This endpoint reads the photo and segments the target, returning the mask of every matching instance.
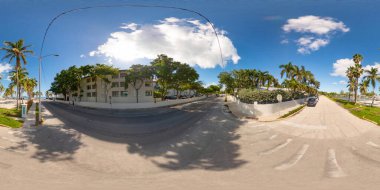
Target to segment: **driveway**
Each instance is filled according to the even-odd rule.
[[[44,112],[46,119],[45,126],[34,130],[11,130],[0,127],[0,170],[1,174],[0,183],[4,189],[175,189],[303,189],[378,189],[380,172],[380,132],[377,126],[357,118],[327,98],[322,97],[316,107],[308,107],[292,118],[275,122],[258,122],[251,120],[240,120],[223,111],[223,99],[208,99],[176,107],[134,111],[123,111],[74,109],[68,105],[53,103],[45,103],[46,108]]]

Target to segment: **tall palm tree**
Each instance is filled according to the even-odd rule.
[[[378,69],[374,67],[371,68],[371,69],[363,71],[366,73],[366,77],[365,75],[364,79],[368,80],[371,85],[373,89],[373,96],[371,106],[372,107],[376,96],[375,91],[376,85],[376,81],[379,81],[380,83],[380,75],[378,73]]]
[[[33,54],[33,50],[29,50],[30,46],[31,45],[28,45],[24,46],[24,41],[25,40],[21,39],[15,42],[10,42],[8,41],[4,42],[4,46],[6,46],[0,49],[1,50],[5,51],[5,56],[1,60],[8,59],[8,60],[10,64],[13,60],[15,60],[16,80],[17,92],[16,90],[17,96],[17,110],[19,106],[20,90],[18,72],[21,67],[21,63],[27,64],[27,61],[26,56],[29,54]]]
[[[353,66],[350,66],[346,71],[346,75],[349,81],[347,87],[349,88],[348,93],[349,91],[348,97],[348,101],[350,101],[351,92],[353,92],[355,88],[355,79],[353,74],[355,69]]]
[[[282,69],[281,72],[281,78],[283,78],[283,75],[286,74],[286,78],[291,79],[292,79],[295,77],[293,76],[294,72],[294,66],[290,61],[288,64],[284,64],[279,66],[280,69]]]
[[[354,101],[356,105],[357,99],[357,95],[359,79],[360,77],[363,73],[363,69],[361,63],[363,59],[362,55],[358,54],[355,54],[353,57],[353,62],[354,60],[355,64],[352,74],[355,79],[354,96],[355,94]]]

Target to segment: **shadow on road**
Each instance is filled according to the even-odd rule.
[[[28,150],[32,145],[36,150],[32,153],[32,158],[36,159],[42,162],[51,161],[55,161],[72,160],[75,153],[79,148],[83,145],[80,140],[81,138],[81,134],[74,130],[62,128],[54,127],[42,127],[44,128],[28,129],[23,129],[20,134],[15,135],[24,139],[26,139],[22,141],[17,143],[17,145],[6,148],[9,150],[16,151],[23,151]]]
[[[212,112],[208,114],[201,112],[204,117],[196,122],[187,123],[192,126],[180,136],[157,143],[132,142],[128,142],[127,151],[132,154],[137,154],[151,160],[156,165],[162,168],[170,170],[199,169],[214,170],[226,170],[239,167],[248,162],[239,158],[239,153],[240,145],[234,142],[240,138],[240,136],[236,131],[243,122],[236,119],[231,116],[226,117],[224,114],[217,114],[221,109],[220,107],[212,109],[207,109]],[[195,114],[192,112],[188,114]]]
[[[51,139],[40,140],[36,137],[29,140],[39,146],[40,152],[34,156],[41,160],[62,158],[56,152],[69,158],[82,146],[80,139],[80,134],[81,133],[99,140],[114,143],[127,145],[126,149],[128,154],[136,154],[149,160],[157,166],[169,170],[203,169],[210,170],[224,170],[236,168],[248,162],[239,158],[239,151],[240,147],[235,141],[241,137],[237,133],[238,126],[242,126],[243,122],[226,113],[222,113],[222,105],[214,100],[207,100],[198,102],[178,108],[169,108],[176,110],[165,111],[155,114],[150,114],[146,117],[140,116],[136,118],[122,117],[114,117],[100,116],[92,111],[84,113],[85,110],[75,111],[68,106],[57,104],[46,104],[45,107],[63,122],[65,128],[72,128],[79,132],[79,133],[65,133],[46,128],[45,131],[41,130],[40,137],[50,137]],[[61,146],[53,147],[49,147],[49,141],[57,142],[57,137],[66,143]],[[130,165],[134,163],[124,163]]]

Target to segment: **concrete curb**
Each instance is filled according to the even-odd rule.
[[[307,105],[300,105],[303,106],[301,109],[294,113],[284,118],[279,118],[281,117],[283,116],[281,116],[278,118],[274,120],[264,121],[257,120],[260,122],[270,122],[281,121],[289,118],[294,116],[302,111],[306,106]],[[296,107],[295,109],[297,109]]]

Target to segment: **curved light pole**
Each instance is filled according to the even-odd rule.
[[[42,116],[41,111],[41,73],[42,59],[50,56],[60,56],[57,54],[50,54],[43,56],[39,56],[39,78],[38,83],[39,89],[38,93],[39,99],[39,106],[38,110],[39,112],[38,123],[37,121],[38,125],[38,127],[41,121]]]

